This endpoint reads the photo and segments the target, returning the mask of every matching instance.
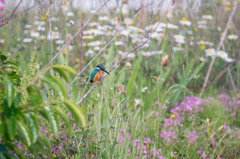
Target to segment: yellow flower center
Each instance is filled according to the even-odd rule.
[[[184,17],[181,19],[185,22],[187,22],[186,18]]]
[[[175,117],[174,113],[172,116],[171,114],[171,118],[175,118]]]

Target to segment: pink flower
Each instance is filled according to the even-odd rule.
[[[2,17],[4,15],[0,13],[0,17]]]
[[[5,3],[5,0],[0,0],[0,2]]]
[[[0,6],[0,10],[4,10],[4,6]]]

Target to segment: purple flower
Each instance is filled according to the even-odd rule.
[[[206,156],[205,152],[204,154],[203,152],[202,157],[205,158]]]

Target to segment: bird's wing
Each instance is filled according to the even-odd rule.
[[[93,80],[98,71],[96,68],[95,68],[91,74],[90,79],[91,80]]]

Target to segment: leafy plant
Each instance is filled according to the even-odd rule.
[[[82,109],[73,102],[69,101],[68,98],[67,93],[62,81],[57,76],[47,75],[42,75],[37,79],[53,88],[53,95],[57,95],[61,98],[58,102],[54,101],[42,101],[41,94],[36,86],[32,85],[27,86],[27,92],[28,96],[27,101],[23,100],[21,92],[17,94],[15,89],[20,86],[16,84],[20,78],[16,78],[16,74],[13,73],[13,70],[17,69],[18,64],[14,60],[8,59],[4,56],[1,56],[2,63],[1,70],[6,72],[0,76],[1,91],[3,92],[3,101],[0,106],[1,119],[0,120],[0,154],[1,158],[15,158],[13,154],[16,154],[20,158],[26,158],[23,149],[32,154],[35,158],[39,158],[41,156],[47,156],[47,152],[50,159],[51,157],[51,153],[52,145],[48,137],[41,133],[39,128],[40,122],[39,117],[43,117],[49,124],[54,135],[57,136],[59,132],[59,118],[64,121],[69,133],[69,137],[73,135],[73,129],[70,118],[66,114],[66,108],[72,113],[75,123],[83,128],[86,127],[86,119],[85,114]],[[61,75],[66,81],[70,81],[69,72],[76,75],[76,71],[67,66],[55,65],[48,68],[47,70],[52,69]],[[10,67],[7,62],[13,63],[14,68]],[[17,144],[22,144],[22,150],[18,148]]]

